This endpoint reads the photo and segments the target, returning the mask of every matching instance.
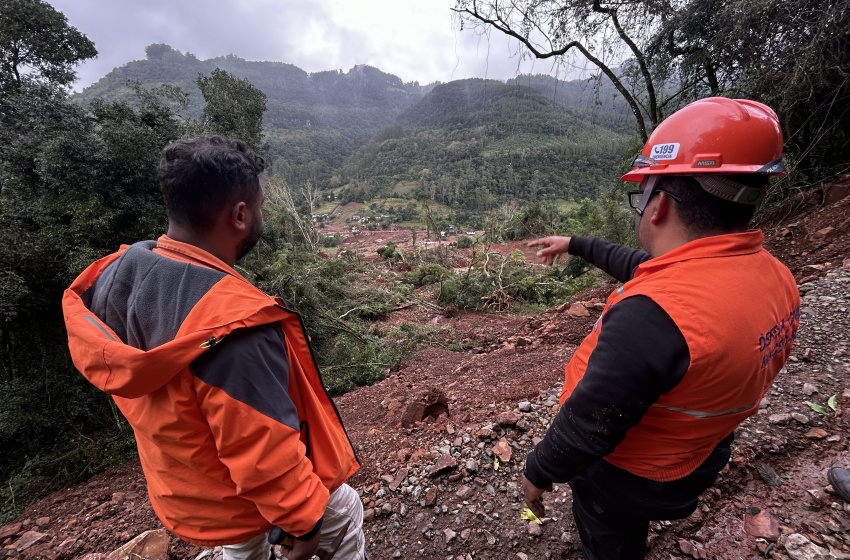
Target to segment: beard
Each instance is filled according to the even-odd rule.
[[[263,232],[263,225],[256,219],[252,221],[251,229],[247,237],[244,238],[240,244],[237,256],[237,261],[246,256],[257,243],[261,237]]]

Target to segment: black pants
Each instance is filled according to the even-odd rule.
[[[699,495],[714,483],[717,474],[729,460],[732,437],[730,434],[695,471],[683,479],[662,483],[640,477],[618,468],[603,460],[598,461],[569,481],[573,496],[573,513],[582,544],[583,553],[587,560],[639,560],[645,557],[649,520],[678,519],[687,517],[696,509]]]

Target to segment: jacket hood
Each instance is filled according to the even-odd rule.
[[[171,240],[164,236],[158,242],[146,241],[123,247],[117,252],[91,264],[63,294],[63,307],[71,354],[75,365],[91,383],[109,394],[126,398],[137,398],[157,390],[234,329],[273,322],[282,318],[281,303],[254,288],[246,290],[247,281],[219,260],[198,248]]]

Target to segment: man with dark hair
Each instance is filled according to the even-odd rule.
[[[335,558],[342,560],[364,559],[363,510],[357,493],[345,482],[359,466],[336,409],[321,381],[301,319],[278,299],[263,294],[233,270],[234,264],[256,244],[262,232],[262,190],[258,177],[265,163],[241,141],[214,137],[175,142],[164,149],[158,171],[169,220],[168,232],[155,241],[142,241],[97,261],[84,271],[64,294],[63,303],[71,353],[77,368],[97,387],[110,394],[134,430],[152,506],[166,527],[186,541],[207,546],[221,545],[226,560],[268,560],[271,551],[266,535],[275,525],[294,537],[283,550],[289,560],[311,558],[321,544],[324,549],[349,524]]]
[[[712,484],[728,460],[735,427],[754,412],[789,355],[799,320],[799,295],[791,272],[762,248],[763,233],[746,229],[756,204],[763,199],[768,176],[782,172],[782,137],[777,117],[769,107],[753,101],[709,98],[688,105],[659,124],[624,180],[640,182],[640,189],[629,192],[629,203],[635,210],[635,232],[644,252],[587,237],[547,237],[528,244],[544,247],[536,253],[550,265],[558,254],[579,255],[624,284],[610,295],[602,314],[567,366],[560,410],[546,436],[527,457],[523,485],[526,503],[538,517],[544,516],[543,495],[554,482],[568,482],[572,489],[573,512],[586,559],[641,559],[645,554],[649,520],[685,518],[695,510],[699,495]]]

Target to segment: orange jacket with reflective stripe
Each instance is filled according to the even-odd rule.
[[[63,306],[74,365],[96,386],[111,395],[134,429],[152,505],[165,527],[187,541],[208,546],[241,542],[279,526],[296,536],[308,533],[323,515],[329,495],[357,470],[359,465],[336,410],[321,381],[299,315],[284,308],[281,302],[259,291],[227,265],[201,249],[163,237],[156,242],[137,243],[90,265],[63,295]],[[289,366],[288,385],[278,397],[290,399],[298,416],[286,425],[192,374],[192,362],[235,330],[276,323],[281,326]],[[250,371],[233,371],[250,382]]]
[[[695,240],[638,266],[632,279],[610,295],[606,304],[606,311],[624,299],[638,295],[649,297],[669,315],[684,335],[690,355],[690,366],[681,382],[649,408],[638,424],[629,429],[624,440],[605,459],[614,465],[639,476],[658,481],[676,480],[693,472],[708,456],[718,443],[736,428],[740,422],[757,411],[760,401],[789,356],[799,321],[799,296],[795,281],[789,270],[761,247],[763,236],[759,230],[744,233],[716,236]],[[592,332],[582,343],[567,366],[561,402],[565,402],[582,378],[605,321],[604,311]]]

